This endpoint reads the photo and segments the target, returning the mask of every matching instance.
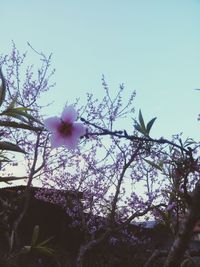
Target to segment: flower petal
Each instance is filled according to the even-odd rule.
[[[76,148],[77,148],[79,139],[75,136],[73,135],[70,136],[64,139],[64,146],[68,148],[68,149],[72,149],[72,150]]]
[[[64,122],[71,123],[72,123],[76,120],[78,115],[76,111],[72,105],[71,105],[67,107],[63,110],[61,117],[61,118]]]
[[[51,145],[53,148],[56,148],[65,144],[65,138],[63,138],[62,134],[61,136],[59,132],[55,132],[51,135],[50,139]]]
[[[57,117],[51,117],[44,120],[44,125],[46,129],[52,132],[55,132],[59,127],[61,123],[61,120]]]
[[[86,134],[86,128],[83,123],[74,123],[73,126],[73,130],[72,135],[73,135],[79,138],[80,137]]]

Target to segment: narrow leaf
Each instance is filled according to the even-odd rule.
[[[8,142],[7,142],[3,141],[5,142],[0,142],[0,150],[5,150],[17,152],[23,153],[27,153],[25,151],[21,149],[18,145]]]
[[[44,130],[44,128],[31,126],[31,125],[20,123],[14,122],[4,121],[0,121],[0,126],[5,127],[18,128],[25,129],[33,131],[40,131]]]
[[[51,240],[55,238],[56,237],[52,237],[48,238],[47,240],[45,240],[38,244],[38,246],[43,246],[50,242]]]
[[[12,230],[10,240],[10,252],[12,250],[14,242],[14,237],[15,233],[14,230]]]
[[[42,254],[48,256],[54,256],[55,255],[55,251],[53,249],[46,247],[40,246],[42,247],[38,246],[37,246],[32,249],[36,250]]]
[[[19,108],[13,108],[7,109],[0,114],[2,115],[14,117],[26,122],[26,119],[34,121],[42,125],[42,123],[37,119],[31,115],[26,112],[26,111],[30,110],[33,111],[30,109],[22,107],[17,107]]]
[[[154,123],[157,118],[156,117],[154,118],[148,122],[146,129],[147,129],[148,134],[149,134],[152,127]]]
[[[16,107],[15,110],[28,111],[33,111],[35,110],[30,108],[24,107]]]
[[[21,250],[20,254],[26,254],[31,252],[32,247],[30,246],[24,246]]]
[[[140,132],[141,130],[141,128],[139,124],[137,123],[135,123],[134,128],[138,131]]]
[[[134,128],[141,133],[145,135],[147,135],[146,130],[141,127],[136,121],[134,127]]]
[[[31,245],[33,248],[35,246],[38,240],[39,234],[39,225],[36,225],[34,228],[32,236],[32,240]]]
[[[25,123],[27,123],[27,120],[21,115],[19,115],[9,110],[8,110],[4,112],[3,111],[3,115],[7,115],[6,116],[15,118]]]
[[[14,108],[16,109],[12,109],[12,112],[18,115],[20,115],[28,119],[36,122],[40,124],[42,124],[39,120],[35,118],[31,115],[27,113],[25,108],[21,109],[23,108]]]
[[[145,130],[146,129],[144,121],[141,110],[139,110],[139,120],[141,127],[141,128]]]

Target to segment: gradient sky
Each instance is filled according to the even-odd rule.
[[[7,0],[0,0],[1,17],[0,28],[0,53],[8,53],[11,48],[11,40],[13,40],[20,51],[28,50],[27,41],[37,50],[42,51],[46,54],[53,52],[53,65],[56,69],[55,79],[56,85],[49,97],[56,101],[48,111],[50,115],[60,114],[66,101],[73,102],[76,97],[84,97],[87,91],[93,93],[100,98],[103,93],[101,86],[101,77],[104,73],[113,95],[120,83],[125,83],[126,89],[125,98],[135,89],[137,93],[136,102],[136,110],[141,109],[147,121],[153,117],[158,116],[152,134],[156,137],[162,136],[169,137],[173,134],[184,132],[186,136],[194,137],[196,141],[200,139],[200,123],[196,121],[200,109],[200,91],[193,90],[200,87],[200,0],[169,0],[165,1],[157,0],[58,0],[19,0],[15,1]],[[32,62],[36,61],[37,55],[30,51],[29,58]]]

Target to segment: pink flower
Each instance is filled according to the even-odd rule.
[[[50,139],[52,147],[55,148],[60,146],[64,146],[68,148],[69,149],[74,149],[77,147],[79,139],[82,136],[86,133],[86,129],[83,123],[77,123],[75,122],[77,118],[77,113],[73,106],[69,106],[64,109],[62,113],[61,118],[56,117],[52,117],[48,118],[44,121],[44,125],[48,131],[50,131],[52,134]]]

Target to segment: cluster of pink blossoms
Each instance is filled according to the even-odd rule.
[[[79,139],[81,136],[85,135],[86,131],[86,128],[83,123],[79,123],[75,122],[77,119],[78,114],[77,113],[73,106],[67,106],[63,111],[60,118],[58,117],[52,117],[48,118],[44,121],[44,125],[46,129],[52,133],[51,137],[50,138],[51,144],[53,148],[56,148],[60,146],[64,146],[69,149],[74,149],[77,147]]]

